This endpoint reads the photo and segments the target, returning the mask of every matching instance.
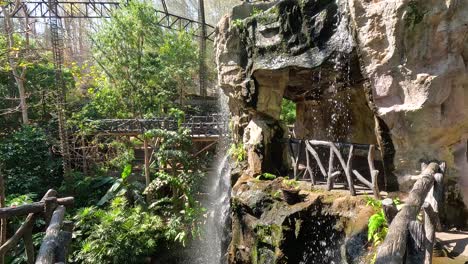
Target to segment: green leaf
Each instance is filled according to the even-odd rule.
[[[121,178],[122,180],[126,180],[131,173],[132,172],[132,168],[131,164],[127,164],[124,168],[124,169],[121,174]]]

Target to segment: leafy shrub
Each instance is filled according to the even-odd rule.
[[[247,153],[242,143],[236,144],[233,143],[228,151],[230,155],[236,159],[238,163],[239,162],[244,161],[247,157]]]
[[[74,208],[80,208],[95,205],[103,196],[106,192],[110,186],[116,179],[112,177],[94,176],[86,176],[80,172],[72,172],[71,176],[72,178],[71,182],[73,183],[72,185],[68,184],[64,184],[60,187],[59,192],[61,194],[68,195],[72,195],[75,199],[74,204]]]
[[[130,182],[128,178],[131,174],[132,170],[132,166],[128,163],[124,168],[119,179],[112,179],[110,182],[114,183],[112,185],[103,197],[98,201],[97,205],[102,206],[116,197],[121,196],[125,196],[130,203],[130,204],[134,204],[136,202],[142,203],[144,198],[140,195],[143,192],[144,188],[143,184],[137,181]]]
[[[61,163],[61,159],[51,153],[51,144],[49,139],[46,135],[40,128],[29,126],[24,126],[21,130],[17,131],[5,138],[0,143],[0,158],[3,162],[3,170],[6,181],[6,192],[8,195],[34,193],[40,195],[50,188],[56,188],[60,186],[63,180]]]
[[[74,254],[75,262],[88,263],[142,263],[144,258],[154,253],[158,246],[164,239],[167,231],[163,219],[159,216],[151,214],[140,206],[131,207],[124,197],[116,197],[108,210],[97,209],[96,207],[86,208],[81,211],[75,218],[77,224],[76,228],[75,237],[81,249]]]
[[[368,226],[368,241],[371,242],[374,247],[376,247],[382,243],[387,235],[389,226],[384,214],[382,206],[382,201],[375,199],[371,197],[366,197],[367,201],[367,205],[373,207],[376,213],[372,215],[369,219]],[[398,198],[394,198],[393,203],[400,209],[401,202]],[[373,258],[373,262],[375,263],[376,253]]]
[[[257,179],[262,180],[272,180],[276,179],[277,176],[273,174],[269,173],[264,173],[256,177]]]
[[[296,104],[292,101],[286,99],[282,99],[282,106],[281,110],[280,119],[287,123],[285,124],[291,125],[295,123],[296,119]]]

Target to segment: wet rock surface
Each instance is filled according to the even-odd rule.
[[[320,189],[313,189],[309,183],[301,182],[295,189],[299,192],[300,200],[294,204],[286,203],[283,191],[285,187],[283,178],[267,181],[260,180],[243,175],[233,188],[232,197],[232,240],[229,250],[229,263],[286,263],[290,264],[299,263],[340,263],[344,261],[357,261],[366,254],[367,234],[367,219],[373,212],[372,208],[366,206],[365,196],[357,197],[349,196],[346,191],[327,192]]]
[[[240,163],[233,178],[232,213],[233,232],[229,253],[229,263],[315,263],[313,259],[320,254],[322,263],[344,260],[354,264],[361,258],[366,238],[364,231],[371,212],[367,211],[359,199],[340,192],[329,193],[310,191],[310,186],[300,189],[299,199],[283,196],[296,194],[283,191],[279,180],[261,181],[253,178],[267,172],[283,175],[289,170],[286,141],[289,133],[280,119],[282,99],[286,98],[296,103],[297,118],[294,127],[294,137],[299,138],[350,142],[377,145],[383,191],[405,191],[406,183],[402,179],[418,174],[421,160],[442,160],[448,163],[445,203],[442,212],[442,219],[447,228],[466,226],[468,196],[468,5],[456,0],[367,1],[357,0],[281,0],[258,4],[244,3],[219,22],[215,46],[219,80],[219,85],[228,96],[231,113],[231,126],[235,143],[242,143],[247,153],[247,160]]]
[[[282,0],[259,4],[244,4],[234,9],[232,14],[223,18],[218,26],[216,48],[219,85],[229,97],[234,138],[238,142],[250,133],[246,128],[252,120],[278,121],[283,97],[295,101],[297,108],[297,120],[294,126],[295,137],[372,144],[378,145],[385,181],[385,190],[398,191],[398,178],[417,174],[422,160],[442,160],[448,163],[448,192],[447,209],[444,215],[447,225],[461,227],[466,224],[467,209],[451,210],[464,202],[466,208],[468,201],[468,6],[457,0],[366,1],[356,0]],[[254,158],[249,169],[252,175],[257,175],[264,171],[284,171],[286,165],[278,163],[265,163],[263,159],[284,154],[273,153],[262,145],[255,145],[249,152]],[[262,135],[278,135],[269,139],[281,142],[287,133],[273,133],[273,127],[264,127]]]

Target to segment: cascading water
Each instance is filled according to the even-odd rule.
[[[231,190],[230,177],[231,173],[230,164],[230,159],[227,150],[229,143],[228,131],[224,129],[218,145],[218,158],[215,166],[216,170],[210,176],[210,181],[209,196],[204,205],[207,210],[207,217],[202,236],[200,242],[197,246],[196,255],[192,257],[191,263],[196,264],[222,264],[227,263],[225,256],[227,246],[229,242],[230,224],[230,196]],[[227,103],[227,96],[221,94],[219,102],[221,116],[227,125],[229,114]]]

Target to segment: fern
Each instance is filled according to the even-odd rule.
[[[368,241],[372,242],[374,245],[378,243],[384,239],[386,235],[386,230],[388,229],[388,225],[384,215],[383,210],[380,210],[379,212],[371,216],[368,223]]]

